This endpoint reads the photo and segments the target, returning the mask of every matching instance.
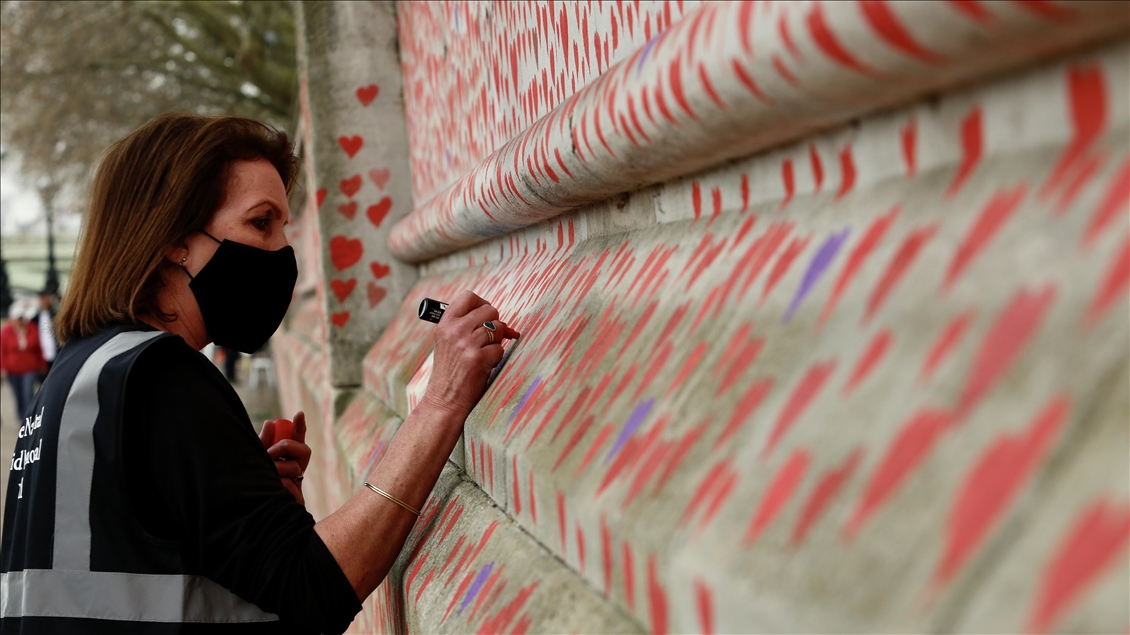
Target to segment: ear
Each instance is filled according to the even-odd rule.
[[[183,259],[187,258],[189,250],[187,244],[183,239],[165,249],[165,258],[174,264],[181,265]]]

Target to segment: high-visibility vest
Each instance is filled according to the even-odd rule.
[[[179,543],[157,539],[144,530],[130,502],[121,454],[125,388],[130,369],[142,351],[168,334],[138,326],[122,325],[70,342],[61,350],[29,413],[20,423],[10,468],[0,553],[0,633],[182,633],[188,631],[278,631],[278,618],[209,579],[186,569]]]

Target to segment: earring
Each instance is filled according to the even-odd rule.
[[[184,267],[187,259],[186,255],[185,257],[182,257],[180,261],[180,266]]]

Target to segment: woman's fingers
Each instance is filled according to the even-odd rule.
[[[269,450],[273,442],[274,430],[274,421],[270,420],[266,420],[262,427],[259,437],[263,446]]]
[[[303,411],[300,411],[295,414],[293,419],[294,427],[294,439],[300,443],[304,443],[307,429],[305,415]]]
[[[295,478],[304,476],[304,471],[301,465],[296,460],[276,460],[275,465],[280,477],[286,479]]]
[[[449,303],[444,315],[441,319],[441,324],[445,322],[453,321],[466,315],[470,312],[479,307],[489,304],[486,300],[467,290],[461,292]]]
[[[277,460],[285,458],[298,461],[304,465],[308,465],[311,455],[311,450],[309,446],[293,439],[284,439],[268,448],[268,454],[272,459]]]

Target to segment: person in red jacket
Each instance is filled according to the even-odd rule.
[[[35,382],[41,372],[46,371],[46,363],[42,353],[39,335],[35,321],[37,311],[34,303],[24,300],[14,302],[9,314],[11,318],[0,330],[0,372],[7,376],[16,399],[17,415],[21,419],[27,415],[26,410],[34,395]]]

